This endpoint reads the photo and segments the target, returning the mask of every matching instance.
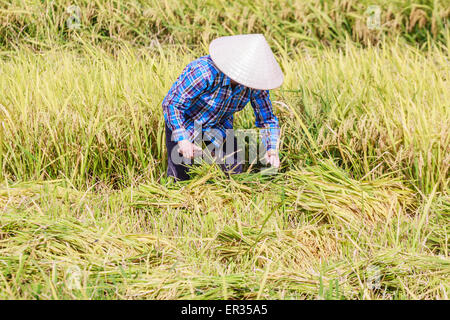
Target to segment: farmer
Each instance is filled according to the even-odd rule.
[[[209,154],[222,156],[221,168],[227,173],[242,173],[242,161],[238,159],[236,139],[233,135],[233,114],[241,110],[250,102],[253,108],[256,120],[256,126],[263,129],[264,159],[274,167],[279,167],[280,162],[278,153],[279,123],[273,112],[268,90],[279,87],[283,81],[283,74],[267,42],[262,34],[248,34],[223,37],[213,40],[209,47],[210,54],[199,58],[188,64],[172,86],[162,103],[165,121],[166,143],[168,154],[168,166],[167,175],[179,180],[189,179],[188,173],[190,160],[204,152],[200,145],[194,143],[201,136],[201,141],[209,141],[208,145],[216,148]],[[235,143],[224,143],[228,140]]]

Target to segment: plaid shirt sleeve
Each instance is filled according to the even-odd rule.
[[[274,114],[272,108],[272,104],[270,99],[270,95],[268,90],[258,90],[253,93],[250,101],[252,106],[254,110],[256,120],[255,125],[259,128],[264,128],[261,131],[262,141],[267,150],[272,150],[270,149],[278,150],[278,142],[280,134],[279,122],[277,118]]]
[[[201,64],[197,64],[195,65],[188,65],[177,81],[177,84],[172,93],[164,112],[168,125],[172,131],[172,137],[173,141],[177,142],[185,139],[189,139],[189,135],[183,125],[183,112],[190,107],[194,99],[208,88],[212,77],[211,72],[208,67]]]

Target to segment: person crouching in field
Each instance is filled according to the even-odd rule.
[[[281,86],[284,76],[266,40],[262,34],[249,34],[223,37],[213,40],[209,47],[210,54],[199,58],[188,64],[172,86],[162,103],[165,121],[166,143],[168,154],[168,165],[167,176],[180,180],[187,180],[190,161],[204,152],[196,142],[206,141],[215,149],[209,154],[223,160],[219,166],[227,173],[242,173],[242,161],[238,156],[236,138],[233,131],[233,114],[241,110],[250,102],[253,108],[256,120],[256,126],[264,131],[262,142],[266,148],[264,158],[272,166],[278,168],[280,163],[278,149],[278,143],[280,131],[278,119],[273,113],[269,90]]]

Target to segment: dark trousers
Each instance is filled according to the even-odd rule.
[[[166,145],[168,156],[168,162],[167,177],[173,177],[177,180],[189,180],[188,170],[189,172],[189,166],[184,163],[194,163],[193,159],[191,160],[183,158],[183,163],[180,164],[172,158],[172,154],[178,150],[177,142],[172,141],[172,132],[165,122],[166,141]],[[222,144],[221,152],[223,152],[223,157],[233,159],[231,163],[227,162],[226,164],[220,163],[219,165],[223,171],[227,174],[242,173],[242,163],[238,163],[237,150],[237,142],[235,137],[233,137],[234,141],[234,148],[231,150],[227,150],[226,141]],[[205,141],[207,147],[212,147],[212,143]]]

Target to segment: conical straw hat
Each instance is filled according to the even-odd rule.
[[[240,35],[221,37],[212,41],[209,47],[210,55],[214,63],[222,72],[233,80],[243,85],[254,89],[265,90],[269,90],[279,87],[283,82],[284,77],[280,67],[275,58],[265,38],[262,34],[247,34]]]

